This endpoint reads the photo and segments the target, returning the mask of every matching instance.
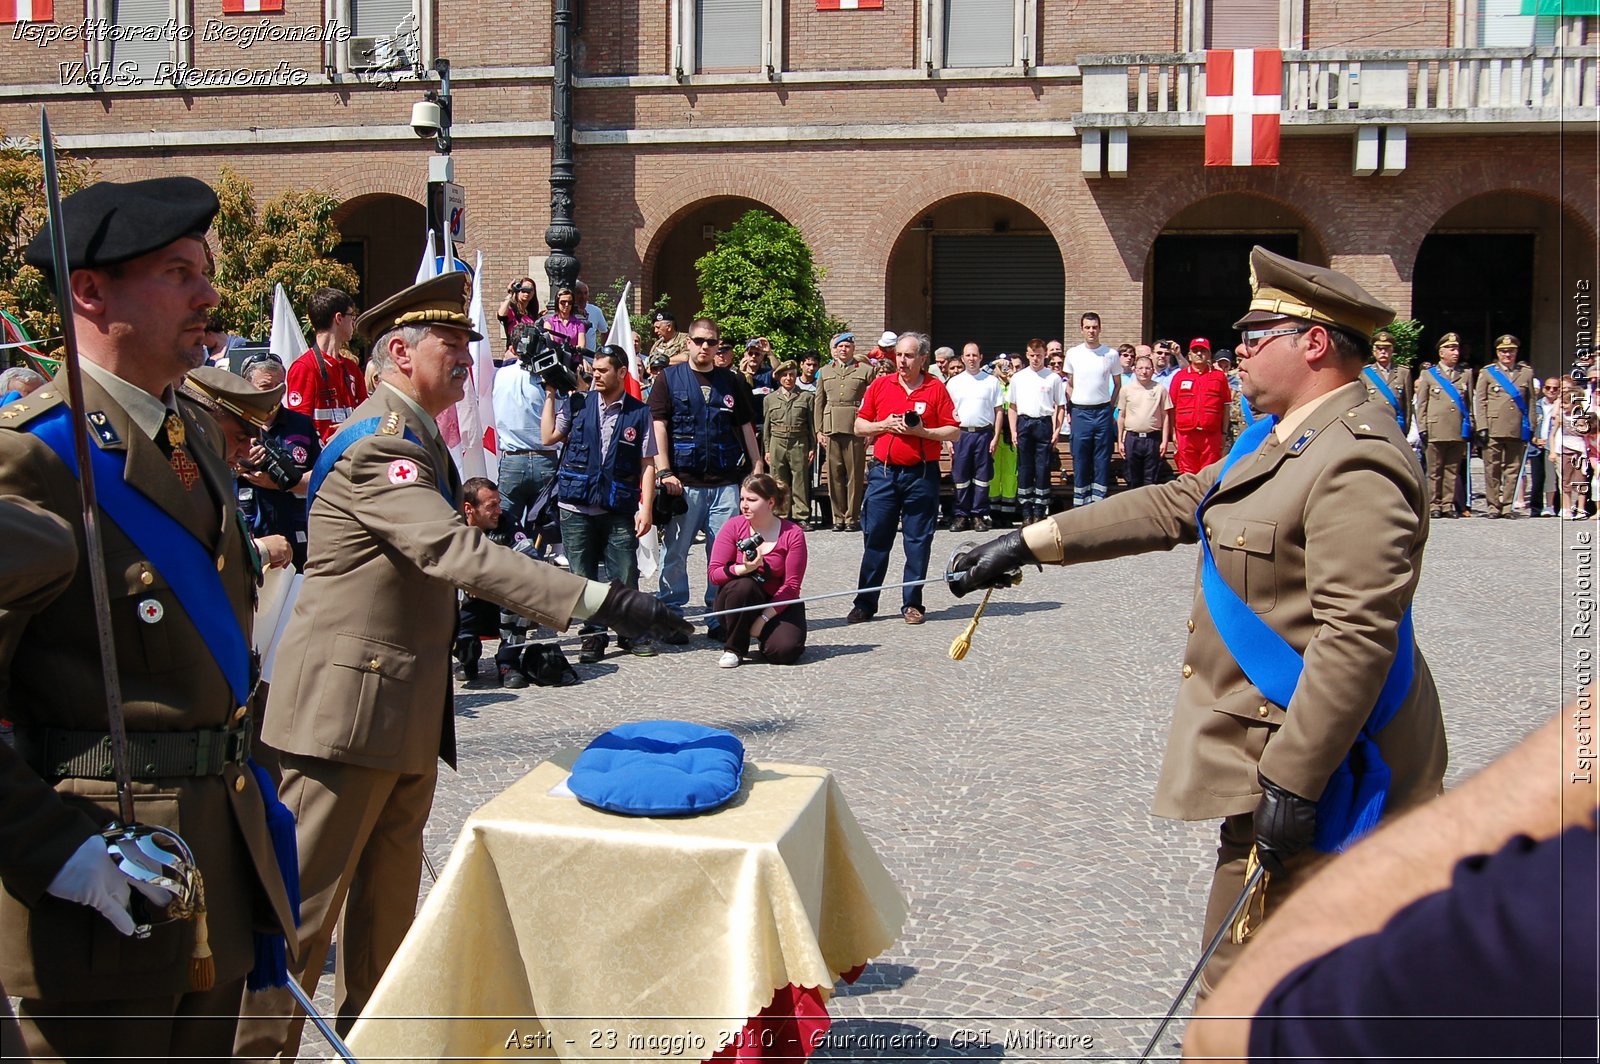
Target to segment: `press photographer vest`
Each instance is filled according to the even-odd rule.
[[[671,394],[672,412],[670,424],[671,469],[687,473],[702,482],[729,483],[737,481],[744,471],[744,448],[734,416],[736,401],[731,371],[713,368],[704,378],[710,397],[702,392],[702,378],[686,363],[670,365],[664,374]]]
[[[557,473],[557,493],[560,500],[572,504],[600,508],[609,512],[632,513],[640,501],[639,487],[645,438],[652,428],[649,410],[642,402],[625,394],[613,433],[605,453],[601,454],[600,399],[598,392],[577,393],[569,398],[572,423],[561,465]]]

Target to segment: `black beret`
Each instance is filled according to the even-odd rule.
[[[203,236],[220,206],[212,187],[193,177],[175,176],[127,183],[97,182],[65,198],[62,203],[68,269],[96,268],[118,264],[164,247],[185,236]],[[24,251],[24,261],[46,272],[52,272],[51,235],[48,221]]]

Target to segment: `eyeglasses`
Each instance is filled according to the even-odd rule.
[[[699,336],[689,335],[688,341],[698,346],[713,345],[719,343],[719,338],[712,336]]]
[[[282,369],[282,363],[275,355],[265,352],[255,352],[245,357],[239,366],[242,373],[258,366],[267,365],[274,365]]]
[[[532,287],[522,287],[515,290],[517,293],[524,294],[536,294],[536,289]]]
[[[1286,327],[1284,328],[1248,330],[1241,331],[1241,335],[1243,342],[1247,349],[1253,352],[1266,340],[1277,336],[1296,335],[1308,332],[1310,327]]]

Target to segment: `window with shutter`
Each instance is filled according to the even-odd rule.
[[[1478,47],[1546,47],[1555,45],[1560,20],[1558,16],[1524,15],[1524,0],[1479,0],[1478,13]]]
[[[1278,48],[1281,44],[1279,21],[1281,0],[1209,0],[1206,11],[1206,47],[1215,49]]]
[[[117,32],[110,35],[109,54],[111,69],[118,78],[135,77],[142,80],[156,78],[162,64],[173,63],[176,22],[171,0],[114,0],[111,9],[111,21]]]
[[[386,37],[393,35],[405,19],[413,13],[413,0],[351,0],[350,7],[352,24],[351,34],[361,36]]]
[[[1016,0],[945,0],[945,67],[1010,67],[1015,61],[1015,28]]]
[[[741,72],[759,70],[762,64],[762,0],[698,0],[696,35],[699,72]]]

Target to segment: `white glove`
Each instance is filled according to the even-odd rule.
[[[85,840],[58,872],[46,890],[48,894],[97,909],[121,934],[132,936],[135,932],[135,923],[129,911],[130,885],[136,887],[156,905],[164,907],[172,900],[172,893],[158,886],[134,882],[122,874],[108,853],[105,840],[96,834]],[[142,858],[140,864],[149,865]]]

